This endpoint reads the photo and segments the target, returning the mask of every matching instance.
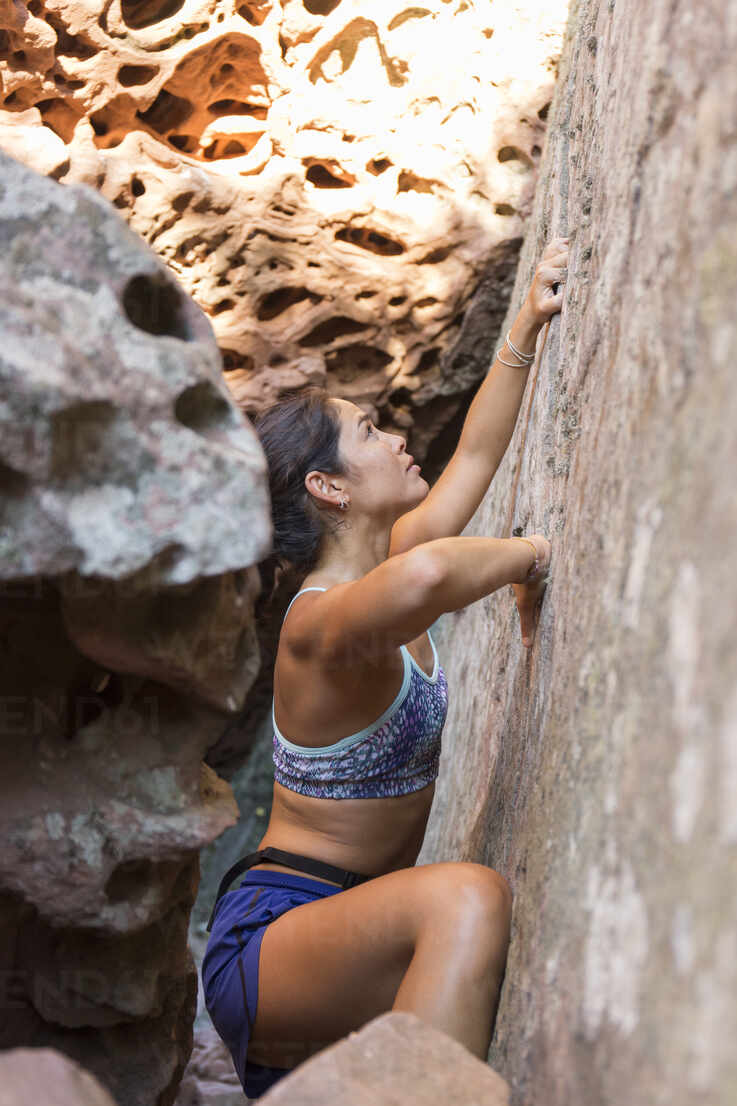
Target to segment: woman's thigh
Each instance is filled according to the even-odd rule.
[[[267,925],[260,948],[257,1011],[248,1048],[249,1062],[289,1067],[392,1008],[396,993],[412,958],[419,935],[426,926],[442,926],[444,918],[457,921],[464,932],[463,918],[481,918],[485,910],[493,910],[507,890],[503,880],[492,869],[468,861],[424,865],[392,872],[345,891],[295,907]],[[453,937],[453,927],[448,927],[449,940]]]

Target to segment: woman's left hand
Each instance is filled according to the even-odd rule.
[[[566,282],[568,261],[568,238],[555,238],[547,245],[536,269],[534,278],[526,300],[526,305],[532,318],[542,326],[551,316],[561,310],[563,299],[563,292],[561,286]],[[556,285],[560,286],[555,290]]]

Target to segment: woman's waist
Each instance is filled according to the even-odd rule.
[[[327,800],[303,796],[275,783],[273,804],[269,826],[257,848],[272,846],[350,871],[373,876],[413,865],[421,847],[434,791],[434,783],[411,795],[381,799]],[[259,868],[268,867],[266,861]]]

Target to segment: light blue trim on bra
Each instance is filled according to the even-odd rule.
[[[405,644],[401,645],[404,667],[403,682],[397,695],[388,708],[372,723],[361,730],[330,745],[321,747],[306,747],[292,743],[281,734],[275,720],[275,700],[272,696],[272,721],[275,734],[282,745],[294,752],[307,756],[316,756],[338,752],[362,739],[386,723],[400,707],[408,692],[411,678],[411,670],[413,666],[425,682],[432,684],[437,683],[439,676],[439,659],[436,647],[429,630],[428,635],[434,655],[434,667],[432,677],[428,676],[417,663]],[[284,618],[295,599],[303,591],[328,589],[316,586],[303,589],[294,596],[285,613]]]

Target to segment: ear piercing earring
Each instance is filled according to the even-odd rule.
[[[342,497],[339,503],[339,507],[342,511],[343,510],[347,508],[348,504]]]

